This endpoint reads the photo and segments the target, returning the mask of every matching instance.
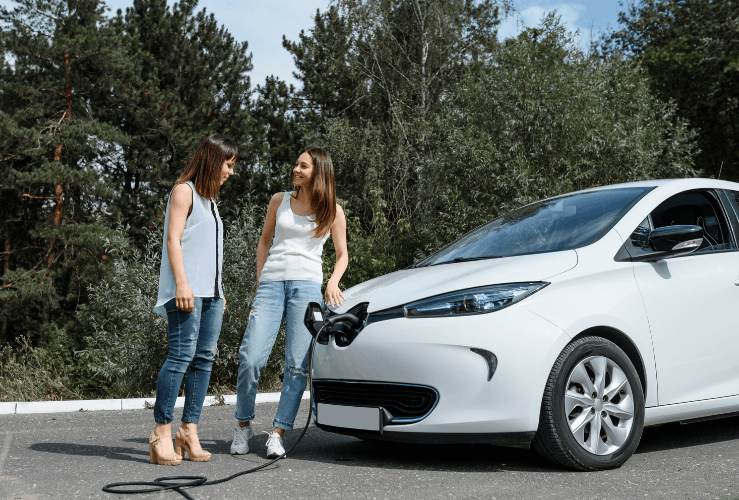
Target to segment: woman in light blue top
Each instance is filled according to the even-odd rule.
[[[197,432],[197,425],[209,382],[213,359],[218,352],[217,344],[226,303],[221,283],[223,252],[223,227],[215,202],[221,186],[233,172],[233,167],[237,159],[237,148],[229,138],[221,135],[211,135],[200,144],[184,172],[175,183],[166,210],[158,298],[154,311],[168,319],[168,356],[158,375],[154,413],[156,426],[150,437],[150,462],[168,465],[178,465],[187,453],[191,461],[208,461],[211,455],[200,447]],[[181,426],[175,437],[175,447],[173,451],[171,436],[171,425],[174,407],[185,372],[189,373],[185,382],[185,400]]]
[[[239,353],[240,363],[237,384],[236,426],[231,447],[231,454],[244,454],[249,452],[248,441],[254,434],[249,422],[254,419],[255,399],[261,370],[265,367],[283,319],[286,323],[285,367],[280,401],[274,421],[274,429],[267,442],[267,457],[280,457],[284,452],[282,438],[285,430],[291,430],[307,380],[307,356],[312,337],[302,321],[309,301],[321,302],[322,268],[322,248],[330,234],[337,254],[335,268],[326,286],[325,300],[332,305],[340,305],[344,297],[338,285],[348,263],[345,215],[336,201],[333,166],[329,154],[318,148],[308,148],[300,155],[292,172],[295,192],[277,193],[271,200],[257,250],[257,291]]]

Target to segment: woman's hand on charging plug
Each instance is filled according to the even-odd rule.
[[[325,298],[325,303],[330,305],[334,307],[341,305],[345,299],[342,293],[337,284],[330,279],[326,287]]]

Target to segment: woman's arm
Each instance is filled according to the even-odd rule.
[[[261,273],[268,256],[270,244],[275,231],[277,211],[282,201],[284,193],[275,193],[269,203],[266,217],[262,233],[257,248],[257,289],[258,289]]]
[[[184,268],[181,240],[188,215],[192,208],[193,193],[189,185],[183,183],[176,186],[173,191],[170,201],[170,211],[167,235],[167,244],[168,258],[176,283],[176,306],[183,311],[192,313],[194,305],[194,295],[188,283]]]
[[[340,305],[344,301],[344,297],[338,285],[340,280],[348,265],[348,257],[346,233],[346,219],[342,208],[337,203],[337,210],[335,220],[331,227],[331,233],[336,253],[336,261],[333,273],[327,284],[325,295],[325,302],[334,306]]]

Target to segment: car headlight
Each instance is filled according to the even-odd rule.
[[[407,304],[403,308],[404,315],[409,318],[424,317],[437,317],[467,315],[487,313],[499,310],[515,303],[534,293],[550,283],[544,282],[535,282],[531,283],[518,283],[487,286],[457,291],[424,299]]]

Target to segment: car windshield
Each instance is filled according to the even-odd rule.
[[[569,250],[588,245],[598,240],[640,199],[653,188],[647,187],[628,187],[577,193],[546,200],[532,204],[511,212],[476,229],[414,266],[419,267],[455,262]]]

